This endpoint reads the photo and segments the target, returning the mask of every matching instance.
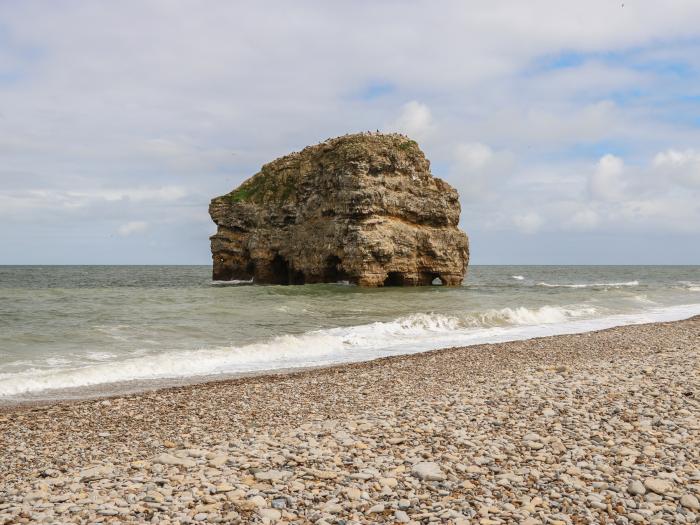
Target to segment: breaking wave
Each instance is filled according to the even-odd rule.
[[[226,281],[218,280],[214,280],[209,283],[213,286],[229,286],[246,285],[253,284],[253,278],[247,280],[237,280],[235,279]]]
[[[521,281],[524,280],[524,276],[520,275],[513,275],[512,278],[513,279]]]
[[[98,362],[93,360],[68,363],[38,363],[20,372],[4,373],[0,368],[0,396],[11,396],[54,389],[86,387],[99,384],[237,373],[310,366],[370,359],[386,355],[408,353],[450,346],[487,342],[495,338],[515,339],[523,337],[517,329],[551,326],[596,315],[597,309],[584,305],[572,305],[564,307],[554,306],[505,308],[448,315],[436,313],[418,313],[383,322],[318,330],[296,335],[284,335],[253,344],[161,352],[139,350],[124,358]]]
[[[700,292],[700,282],[684,281],[678,281],[681,286],[680,288],[684,289],[691,292]]]
[[[639,286],[639,281],[636,280],[632,281],[624,282],[602,283],[571,284],[555,284],[543,282],[537,283],[537,286],[553,288],[615,288]]]

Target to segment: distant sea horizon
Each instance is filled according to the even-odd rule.
[[[0,266],[0,403],[49,398],[80,397],[93,392],[110,393],[240,374],[359,361],[449,347],[587,331],[621,325],[681,319],[700,314],[700,265],[470,265],[463,286],[367,289],[340,283],[297,286],[273,286],[211,281],[211,265],[95,264],[4,264]]]

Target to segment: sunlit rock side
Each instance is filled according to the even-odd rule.
[[[444,181],[431,175],[430,164],[416,142],[400,134],[361,133],[339,137],[285,156],[264,165],[260,171],[231,192],[210,201],[209,213],[219,229],[211,238],[214,280],[252,280],[257,283],[297,284],[346,281],[365,287],[429,285],[438,278],[444,285],[459,285],[463,280],[469,260],[468,238],[458,227],[460,208],[457,191]]]

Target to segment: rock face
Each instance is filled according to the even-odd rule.
[[[335,138],[265,164],[259,172],[230,193],[213,199],[208,210],[219,230],[211,238],[214,280],[252,280],[257,283],[296,284],[345,281],[367,287],[430,285],[437,277],[444,285],[460,285],[466,271],[469,256],[467,236],[458,228],[460,209],[457,191],[442,180],[431,175],[429,163],[415,141],[398,134],[362,133]]]

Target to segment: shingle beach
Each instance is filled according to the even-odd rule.
[[[234,379],[110,398],[1,408],[0,413],[0,523],[295,523],[336,524],[371,523],[552,523],[696,523],[700,510],[700,316],[685,321],[620,327],[596,332],[442,350],[335,367]]]

